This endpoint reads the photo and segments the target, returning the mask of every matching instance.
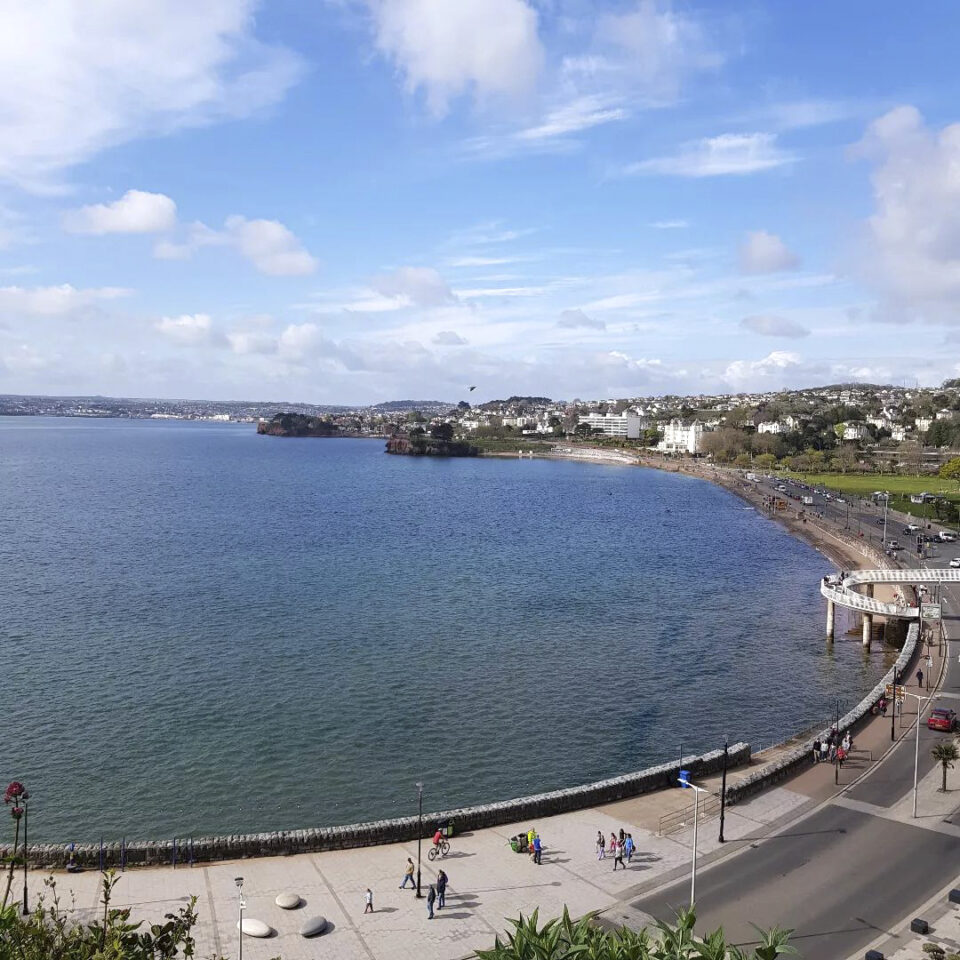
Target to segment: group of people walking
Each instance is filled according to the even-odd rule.
[[[849,755],[852,745],[852,738],[849,729],[841,736],[837,729],[833,728],[827,736],[821,740],[819,737],[814,741],[813,746],[814,761],[818,763],[823,762],[838,762],[841,766]]]
[[[429,889],[426,898],[426,903],[428,919],[434,919],[434,911],[442,909],[445,905],[445,898],[446,890],[449,879],[444,870],[440,869],[437,874],[436,882],[429,885]],[[405,889],[409,883],[410,887],[416,891],[417,885],[414,878],[415,868],[412,858],[408,857],[403,876],[399,889]],[[364,912],[372,912],[372,896],[369,890],[367,892],[369,896],[368,903],[369,910]]]
[[[621,828],[618,834],[611,832],[609,841],[606,840],[602,831],[598,831],[596,840],[597,860],[601,861],[610,858],[614,860],[614,872],[619,864],[622,869],[626,869],[626,864],[631,862],[635,847],[632,835]]]

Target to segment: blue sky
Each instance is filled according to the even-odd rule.
[[[362,403],[402,397],[460,399],[530,393],[567,398],[771,389],[852,380],[935,383],[960,373],[960,132],[953,64],[960,9],[934,2],[813,5],[629,0],[337,0],[306,2],[99,0],[12,1],[0,45],[0,391]]]

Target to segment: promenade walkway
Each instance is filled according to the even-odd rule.
[[[246,960],[329,958],[337,960],[455,960],[490,944],[509,918],[539,908],[542,918],[559,914],[566,905],[575,916],[597,909],[613,924],[628,918],[627,903],[669,880],[688,875],[692,840],[692,821],[665,836],[657,835],[661,817],[691,807],[691,794],[678,788],[528,823],[508,825],[453,837],[451,854],[441,863],[450,878],[446,908],[429,922],[424,901],[416,900],[411,889],[398,890],[407,856],[417,859],[416,843],[173,868],[128,869],[115,889],[115,905],[131,906],[134,917],[155,918],[182,905],[191,894],[199,897],[198,956],[237,956],[237,901],[234,877],[243,875],[247,917],[265,920],[278,934],[268,940],[243,939]],[[890,719],[876,717],[857,735],[852,760],[842,769],[837,787],[833,765],[820,764],[742,804],[727,809],[725,825],[726,844],[719,844],[717,817],[699,826],[699,850],[701,867],[744,848],[834,796],[872,767],[890,742]],[[86,914],[97,910],[99,875],[93,871],[76,875],[56,875],[61,898]],[[639,850],[626,870],[613,872],[613,860],[597,861],[594,843],[598,829],[608,836],[622,827],[632,834]],[[545,845],[542,867],[509,849],[509,837],[531,826],[538,828]],[[306,941],[297,932],[305,918],[322,913],[332,924],[327,935]],[[273,900],[284,890],[298,893],[306,903],[296,911],[284,911]],[[911,703],[896,724],[897,737],[908,735],[916,708]],[[427,841],[423,849],[423,887],[435,880],[437,868],[426,860]],[[43,892],[43,875],[35,872],[30,881],[32,899]],[[373,889],[375,913],[363,914],[366,887]],[[719,790],[719,777],[701,781],[707,789]],[[784,746],[762,754],[757,760],[769,762]],[[744,774],[738,770],[728,776],[731,784]]]

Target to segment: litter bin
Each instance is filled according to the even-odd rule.
[[[446,838],[454,837],[454,824],[453,820],[447,820],[443,828],[443,833]]]
[[[682,769],[679,772],[679,779],[681,782],[681,788],[689,788],[690,772],[691,771]]]

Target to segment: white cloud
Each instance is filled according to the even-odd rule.
[[[865,248],[861,252],[858,270],[881,296],[876,318],[904,321],[916,319],[955,325],[960,319],[957,303],[960,296],[960,143],[960,124],[952,124],[932,131],[914,106],[901,106],[874,121],[852,153],[873,163],[872,180],[875,210],[867,223]]]
[[[317,270],[318,262],[301,244],[297,237],[280,221],[260,219],[252,220],[236,215],[227,218],[225,225],[227,234],[234,240],[240,252],[263,274],[274,276],[300,276],[312,274]]]
[[[572,329],[585,329],[606,330],[606,325],[604,321],[590,317],[582,309],[566,309],[561,312],[559,320],[557,322],[557,326],[561,328]]]
[[[758,361],[737,360],[730,363],[725,369],[724,378],[736,384],[741,383],[755,383],[776,374],[780,374],[802,365],[803,361],[799,354],[785,351],[774,351]]]
[[[276,353],[278,348],[278,338],[262,331],[252,330],[243,330],[226,333],[226,339],[234,353],[241,354],[257,354],[266,355]]]
[[[690,75],[719,67],[725,59],[713,46],[698,21],[674,10],[670,0],[639,0],[634,10],[624,14],[609,14],[600,18],[597,29],[597,40],[627,54],[618,64],[619,71],[626,73],[648,99],[659,101],[676,99],[683,83]],[[581,69],[587,65],[594,71],[604,71],[603,61],[596,58],[572,60]]]
[[[373,21],[376,47],[395,64],[404,77],[407,90],[412,93],[423,90],[429,110],[438,117],[446,114],[451,100],[471,91],[480,102],[494,95],[517,96],[530,90],[538,77],[544,56],[538,35],[538,18],[535,9],[522,0],[367,0]]]
[[[744,273],[754,274],[771,273],[792,269],[798,265],[799,259],[784,243],[778,236],[763,230],[749,232],[740,248],[739,253],[740,270]]]
[[[63,218],[63,227],[67,232],[100,235],[111,233],[150,233],[166,231],[176,226],[176,203],[164,194],[133,190],[128,191],[114,203],[89,205],[66,213]]]
[[[38,3],[31,0],[12,0],[4,5],[0,51],[0,177],[40,191],[54,188],[57,173],[110,147],[147,134],[160,134],[229,117],[245,116],[280,99],[303,72],[299,59],[287,49],[263,44],[253,35],[255,0],[164,0],[100,0],[93,4],[78,0]]]
[[[405,304],[423,307],[435,307],[454,302],[456,298],[438,272],[434,268],[414,267],[400,267],[391,273],[374,279],[373,286],[378,293],[396,299]]]
[[[190,258],[200,249],[210,246],[226,246],[235,248],[261,273],[272,276],[304,276],[316,272],[319,263],[305,248],[293,232],[279,221],[261,219],[249,220],[239,214],[226,218],[223,231],[217,231],[198,221],[190,224],[185,241],[163,240],[155,245],[153,253],[158,259],[173,260],[185,260]]]
[[[686,229],[689,225],[688,221],[681,219],[672,219],[668,220],[653,221],[650,226],[656,229],[666,230],[677,229]]]
[[[468,341],[454,331],[440,331],[432,338],[432,342],[437,345],[444,346],[459,346],[466,345]]]
[[[740,322],[740,326],[746,330],[764,336],[798,338],[808,336],[810,332],[807,328],[795,321],[777,315],[753,315],[743,318]]]
[[[197,346],[210,343],[213,338],[213,330],[211,317],[206,314],[184,314],[177,317],[164,317],[155,324],[157,330],[162,334],[177,343],[190,346]]]
[[[0,315],[47,317],[66,316],[91,307],[100,302],[112,300],[128,295],[131,291],[124,288],[113,287],[78,289],[68,283],[56,286],[27,288],[16,286],[0,287]]]
[[[790,153],[779,148],[775,134],[767,133],[733,134],[729,133],[688,143],[676,155],[654,158],[628,165],[622,172],[629,175],[638,174],[658,174],[696,178],[727,175],[743,175],[772,169],[792,163],[796,158]]]
[[[612,122],[626,119],[629,115],[626,110],[608,98],[597,94],[578,97],[549,111],[541,123],[515,133],[515,139],[522,142],[534,142],[563,136]]]

